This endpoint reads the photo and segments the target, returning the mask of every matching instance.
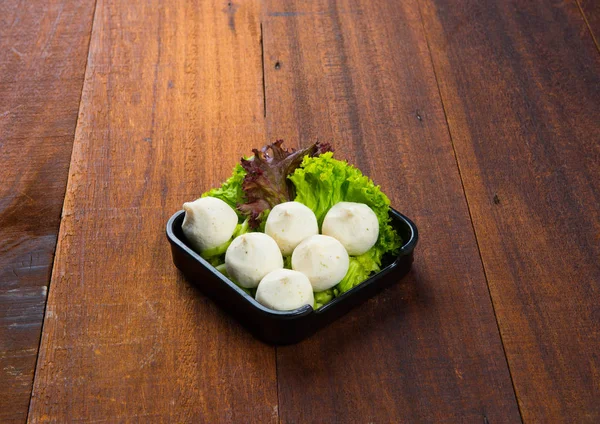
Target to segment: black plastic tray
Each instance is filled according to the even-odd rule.
[[[410,270],[413,260],[413,252],[418,240],[418,229],[411,220],[395,210],[390,210],[391,223],[402,238],[404,243],[397,256],[384,258],[381,271],[362,283],[317,310],[307,305],[292,311],[277,311],[266,308],[218,271],[189,246],[182,230],[182,224],[185,212],[181,211],[174,214],[168,222],[166,231],[171,247],[174,264],[185,276],[190,281],[197,285],[201,291],[236,319],[258,338],[268,343],[278,345],[297,343],[342,316],[358,305],[364,302],[385,288],[397,282]]]

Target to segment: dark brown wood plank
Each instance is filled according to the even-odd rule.
[[[591,35],[597,48],[600,54],[600,2],[596,0],[577,0],[580,8],[585,20]]]
[[[38,2],[23,2],[10,0],[0,2],[0,368],[0,422],[24,422],[27,414],[47,292],[56,243],[85,68],[95,0],[83,1],[57,0]]]
[[[598,300],[600,289],[600,76],[600,58],[576,3],[547,0],[520,2],[422,0],[423,14],[442,95],[504,344],[523,418],[527,422],[600,422],[600,310]]]
[[[349,159],[382,186],[395,207],[414,218],[422,233],[413,269],[406,279],[300,345],[278,348],[279,413],[283,422],[518,422],[520,418],[449,136],[421,21],[417,2],[361,1],[350,2],[276,1],[268,1],[264,13],[267,120],[269,139],[282,138],[305,145],[315,138],[335,143],[338,157]]]
[[[257,341],[182,278],[173,265],[164,230],[167,219],[186,202],[225,179],[240,156],[252,146],[263,144],[264,130],[259,7],[257,0],[229,5],[221,1],[141,2],[98,0],[88,66],[46,316],[30,414],[31,422],[273,422],[278,421],[274,349]]]

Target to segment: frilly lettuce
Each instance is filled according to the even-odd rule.
[[[362,255],[350,258],[350,265],[348,273],[336,287],[339,293],[344,293],[367,279],[371,274],[380,270],[382,258],[387,253],[395,254],[401,246],[401,239],[390,224],[389,210],[390,204],[389,198],[367,177],[358,169],[344,161],[333,159],[332,153],[328,152],[316,157],[305,157],[302,163],[289,178],[295,186],[296,196],[294,200],[304,204],[314,211],[320,227],[326,214],[332,206],[342,201],[363,203],[369,206],[376,214],[379,222],[379,237],[377,243],[368,251]]]
[[[277,204],[289,201],[294,196],[293,188],[287,178],[302,162],[304,157],[317,156],[325,152],[331,151],[331,146],[327,143],[316,142],[309,146],[298,150],[282,148],[283,140],[278,140],[274,143],[269,144],[260,149],[253,149],[253,156],[241,158],[241,163],[234,167],[233,174],[221,187],[215,188],[203,194],[202,197],[210,196],[218,198],[224,201],[236,211],[240,220],[249,217],[249,225],[253,229],[264,232],[264,225],[270,209]]]
[[[395,254],[401,246],[401,239],[390,224],[389,212],[390,202],[387,196],[367,177],[358,169],[344,161],[333,159],[331,152],[322,153],[331,149],[330,145],[317,143],[298,151],[288,151],[281,148],[281,140],[276,143],[266,146],[260,151],[254,149],[254,157],[242,159],[242,163],[235,166],[231,177],[221,186],[204,193],[202,197],[211,196],[223,200],[237,212],[240,221],[232,239],[239,235],[252,230],[264,232],[264,225],[271,207],[280,202],[287,201],[291,198],[309,207],[315,213],[320,227],[326,214],[332,206],[342,201],[363,203],[369,206],[376,214],[379,222],[379,237],[377,243],[368,251],[361,256],[350,257],[349,269],[343,280],[331,290],[315,293],[315,309],[331,301],[334,297],[351,289],[364,281],[371,275],[380,270],[383,256],[387,254]],[[218,269],[223,271],[224,253],[231,241],[210,251],[202,252],[202,256]],[[285,267],[291,268],[290,257],[285,258]],[[271,155],[266,154],[268,149],[272,151]]]
[[[316,142],[309,146],[295,150],[287,150],[282,147],[283,140],[277,140],[276,142],[265,146],[261,150],[253,149],[254,156],[247,158],[242,158],[241,165],[246,172],[242,184],[242,189],[245,195],[245,202],[240,202],[237,206],[239,211],[250,218],[250,227],[254,229],[259,228],[266,219],[265,212],[271,209],[275,205],[289,201],[293,198],[293,188],[287,179],[302,162],[304,157],[315,156],[331,150],[330,144]]]
[[[220,187],[214,188],[204,193],[201,197],[205,197],[209,196],[218,198],[222,200],[235,210],[241,220],[243,216],[238,209],[238,205],[245,202],[245,194],[242,187],[242,184],[246,175],[246,172],[240,163],[234,167],[232,176],[225,181]]]

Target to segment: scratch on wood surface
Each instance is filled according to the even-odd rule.
[[[51,27],[49,34],[47,36],[47,40],[45,45],[41,53],[41,58],[45,58],[53,55],[48,53],[48,50],[51,45],[59,23],[62,14],[64,9],[64,3],[61,3],[61,5],[57,15]]]
[[[456,376],[461,380],[463,380],[463,376],[459,369],[455,367],[454,371]]]
[[[26,193],[23,191],[19,190],[18,192],[25,197],[35,203],[35,200]]]
[[[3,368],[4,371],[8,374],[14,376],[18,376],[22,375],[22,371],[14,367],[15,366],[8,366]]]
[[[12,328],[17,329],[22,328],[41,327],[41,323],[37,321],[36,322],[18,323],[13,323],[8,326],[10,328]]]
[[[270,12],[268,14],[269,17],[290,17],[313,16],[326,16],[334,14],[362,15],[363,14],[362,10],[332,10],[318,11],[292,11]]]
[[[151,349],[140,362],[140,368],[143,368],[153,363],[156,356],[156,355],[162,351],[162,349],[160,346],[159,342],[155,342],[152,347]]]
[[[14,47],[11,47],[11,51],[18,55],[19,57],[23,57],[25,54],[19,51]]]
[[[0,117],[4,117],[9,115],[12,114],[10,113],[15,114],[17,110],[21,109],[23,106],[24,105],[20,104],[11,109],[7,110],[1,114],[0,113]],[[29,137],[11,137],[12,140],[19,139],[25,139]]]

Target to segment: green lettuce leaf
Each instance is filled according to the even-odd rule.
[[[375,246],[364,254],[356,257],[350,257],[349,269],[345,277],[338,283],[337,287],[340,293],[344,293],[367,279],[371,274],[380,270],[380,266],[374,258],[380,254],[380,249],[376,249]]]
[[[333,289],[329,289],[324,291],[314,293],[314,298],[315,302],[314,305],[314,309],[317,309],[333,300],[334,296],[334,294]]]
[[[400,237],[390,224],[391,219],[389,213],[390,203],[389,199],[373,181],[362,174],[360,170],[344,161],[333,159],[332,153],[328,152],[316,157],[304,157],[303,162],[289,178],[295,186],[296,196],[294,200],[304,204],[314,211],[320,227],[326,214],[333,205],[343,201],[363,203],[369,206],[377,216],[379,223],[379,237],[377,243],[368,251],[362,255],[350,258],[350,265],[348,273],[336,287],[339,293],[344,293],[367,279],[371,274],[380,270],[382,258],[387,253],[396,254],[402,243]]]
[[[225,181],[220,187],[211,189],[200,196],[205,197],[209,196],[218,198],[224,201],[235,210],[239,218],[242,219],[242,215],[237,206],[245,202],[245,195],[242,186],[246,173],[246,172],[240,163],[234,167],[232,176]]]

